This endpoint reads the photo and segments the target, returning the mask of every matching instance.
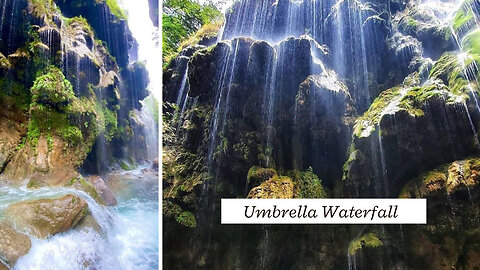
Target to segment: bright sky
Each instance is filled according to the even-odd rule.
[[[160,84],[162,70],[160,62],[161,56],[161,51],[158,42],[156,39],[156,33],[158,29],[154,27],[149,15],[149,9],[148,0],[120,0],[119,3],[122,8],[126,10],[128,19],[128,24],[133,36],[138,42],[138,61],[146,61],[146,67],[149,73],[150,84],[149,89],[158,100],[160,100],[161,86],[161,82]]]

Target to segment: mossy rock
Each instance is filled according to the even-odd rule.
[[[49,66],[44,74],[39,76],[35,79],[34,83],[31,89],[32,98],[35,102],[45,104],[49,104],[53,106],[63,108],[70,102],[75,98],[75,96],[72,85],[65,77],[61,70],[54,66]]]
[[[442,166],[440,169],[436,169],[422,174],[420,176],[409,182],[403,187],[401,192],[399,196],[401,198],[422,198],[430,195],[435,194],[441,193],[445,186],[447,179],[447,175],[443,168],[446,166]]]
[[[350,243],[348,249],[348,254],[353,255],[363,248],[375,248],[383,246],[383,243],[375,233],[367,233],[358,238],[351,242]]]
[[[300,198],[327,198],[328,196],[326,189],[322,186],[322,182],[318,176],[314,173],[312,167],[310,167],[305,171],[294,171],[288,174],[295,182],[295,197]]]
[[[10,225],[4,222],[0,222],[0,259],[0,268],[2,270],[1,263],[5,263],[8,267],[7,270],[13,268],[18,259],[23,256],[27,254],[31,247],[31,241],[29,236],[25,234],[21,233],[17,231]]]
[[[86,157],[90,151],[99,132],[97,125],[99,117],[95,107],[96,99],[95,95],[88,97],[77,98],[73,91],[71,83],[66,79],[61,70],[54,66],[50,66],[42,73],[37,76],[31,89],[32,99],[29,107],[30,117],[28,127],[27,138],[24,145],[29,145],[35,151],[39,140],[42,136],[48,139],[50,153],[55,148],[61,147],[64,149],[56,149],[64,152],[72,157],[72,167],[78,167]],[[61,141],[54,142],[54,135],[57,135]]]
[[[94,186],[90,183],[86,181],[83,177],[79,176],[80,177],[73,178],[68,182],[65,185],[65,187],[71,187],[85,192],[97,202],[101,204],[105,205],[105,203],[101,196],[98,193]]]
[[[401,111],[405,111],[410,115],[414,117],[419,117],[424,116],[424,106],[430,100],[436,98],[442,98],[448,103],[463,103],[468,98],[469,90],[467,87],[467,81],[463,79],[459,73],[458,66],[454,65],[452,61],[458,62],[455,55],[445,54],[433,67],[430,75],[431,79],[428,83],[420,86],[418,80],[412,78],[412,76],[418,78],[418,73],[414,73],[405,79],[402,85],[394,87],[383,92],[377,97],[366,112],[356,120],[354,128],[354,135],[360,138],[370,136],[376,129],[380,123],[383,116],[395,114]],[[434,78],[439,78],[447,82],[448,86],[442,83]],[[451,59],[455,56],[455,60]]]
[[[437,78],[442,80],[444,84],[448,86],[450,90],[450,92],[456,95],[461,95],[467,93],[471,90],[467,87],[469,82],[465,76],[465,69],[471,65],[475,65],[479,62],[480,58],[478,55],[472,54],[466,52],[462,54],[456,54],[448,52],[442,55],[442,56],[433,66],[430,73],[430,78]]]
[[[469,158],[471,159],[460,160],[450,163],[444,164],[430,171],[422,173],[417,177],[411,180],[403,187],[399,197],[402,198],[421,198],[437,196],[443,196],[450,195],[459,191],[470,190],[476,187],[480,182],[480,158]]]
[[[256,166],[254,166],[249,169],[247,176],[247,183],[250,188],[257,186],[271,178],[277,175],[277,173],[275,169],[271,168],[264,168]]]
[[[475,17],[475,16],[471,7],[470,8],[471,2],[472,1],[468,0],[463,3],[461,8],[455,13],[453,20],[453,25],[452,25],[454,30],[457,31],[462,30],[460,29],[465,28],[469,27],[469,24],[474,23]]]
[[[294,183],[290,177],[286,176],[275,176],[249,191],[247,198],[256,199],[289,199],[294,198]]]

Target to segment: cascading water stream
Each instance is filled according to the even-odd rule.
[[[161,59],[161,53],[158,40],[158,34],[159,29],[153,25],[149,15],[149,6],[147,0],[140,1],[136,0],[122,0],[118,3],[127,12],[128,24],[133,36],[138,43],[138,59],[133,59],[144,62],[149,75],[149,84],[147,89],[152,97],[148,97],[142,102],[142,108],[136,113],[144,128],[143,132],[144,134],[147,153],[147,159],[152,160],[158,157],[158,124],[154,116],[157,105],[153,99],[160,100],[161,86],[161,79],[158,75],[161,71],[161,62],[157,59]],[[147,101],[152,103],[149,107],[146,103]]]
[[[13,269],[116,269],[157,269],[159,265],[158,254],[158,174],[145,165],[128,172],[116,172],[103,176],[108,187],[113,191],[118,203],[114,206],[102,206],[86,193],[74,189],[47,187],[36,189],[27,188],[25,183],[20,187],[12,187],[0,186],[0,220],[5,217],[3,213],[11,204],[22,201],[49,198],[57,198],[67,194],[74,194],[87,202],[89,211],[100,227],[98,231],[90,227],[77,227],[62,233],[56,234],[45,239],[39,239],[29,234],[32,246],[28,253],[17,261]],[[139,44],[140,59],[154,59],[145,63],[151,75],[160,73],[160,51],[152,37],[156,30],[150,20],[148,9],[148,1],[126,0],[122,2],[127,12],[132,31]],[[144,126],[144,133],[148,159],[152,160],[158,156],[158,125],[151,109],[151,97],[141,102],[144,108],[136,114]],[[64,53],[63,66],[65,74],[69,73],[78,79],[83,64],[77,54],[68,54],[64,44],[58,44]],[[47,29],[39,36],[48,47],[55,46],[55,32]],[[160,93],[160,76],[150,76],[149,90],[156,96]],[[10,18],[3,5],[1,28],[8,25],[2,18]],[[80,91],[81,85],[80,80],[72,81],[76,91]],[[106,27],[107,40],[111,38],[110,30]],[[110,11],[105,10],[105,19],[111,16]],[[8,26],[11,32],[14,27]],[[72,66],[72,70],[65,70]],[[103,153],[100,158],[107,155]]]
[[[119,173],[112,177],[109,184],[116,194],[119,204],[113,207],[107,207],[100,205],[86,193],[74,189],[62,188],[51,188],[29,189],[25,187],[0,187],[0,218],[4,210],[11,204],[27,199],[57,198],[70,193],[80,197],[86,201],[92,215],[100,226],[100,232],[89,227],[78,228],[43,239],[38,239],[30,235],[32,247],[28,254],[20,258],[14,268],[18,270],[29,269],[84,269],[86,265],[94,269],[158,269],[158,186],[157,176],[143,173],[144,166],[134,171]]]

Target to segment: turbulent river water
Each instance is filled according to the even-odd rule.
[[[158,269],[158,175],[150,171],[146,171],[144,166],[135,170],[126,172],[115,172],[108,176],[108,184],[116,196],[118,202],[117,206],[107,207],[98,204],[86,194],[80,191],[64,188],[44,188],[32,190],[22,187],[0,187],[0,217],[7,206],[13,203],[27,199],[32,199],[58,197],[67,194],[75,194],[86,200],[93,216],[101,227],[100,232],[90,228],[77,228],[42,240],[31,236],[32,247],[28,254],[20,258],[14,269],[154,269]]]

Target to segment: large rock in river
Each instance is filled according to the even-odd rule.
[[[22,233],[17,232],[13,227],[5,223],[0,223],[0,258],[1,260],[0,265],[0,269],[6,269],[13,268],[19,257],[23,256],[27,254],[31,247],[31,242],[30,238],[26,235]]]
[[[48,236],[67,231],[77,225],[80,220],[84,217],[88,209],[87,203],[82,199],[76,196],[70,194],[63,197],[55,199],[41,199],[33,201],[25,201],[10,205],[6,210],[6,214],[18,227],[22,227],[31,234],[39,238],[47,238]]]

